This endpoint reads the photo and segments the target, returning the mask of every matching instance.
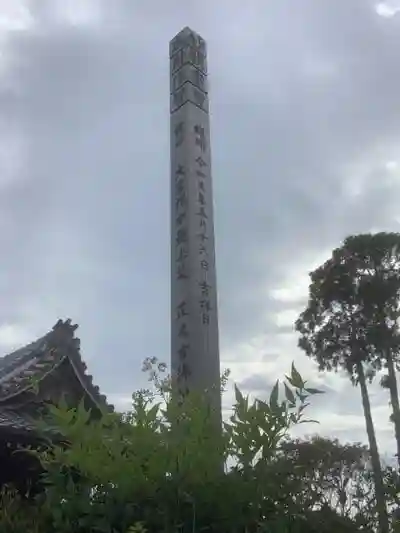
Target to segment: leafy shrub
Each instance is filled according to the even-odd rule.
[[[283,383],[284,399],[280,399],[280,384],[276,382],[268,401],[252,400],[235,387],[235,402],[231,416],[219,432],[215,425],[215,418],[202,397],[192,394],[180,401],[172,395],[167,381],[159,377],[166,368],[153,359],[146,361],[145,367],[155,385],[155,391],[141,390],[133,394],[131,411],[123,414],[104,414],[99,420],[92,420],[82,404],[72,410],[64,404],[50,408],[51,416],[68,445],[55,444],[40,452],[34,452],[44,468],[44,490],[32,500],[26,501],[9,492],[3,492],[0,516],[0,531],[6,533],[74,533],[193,532],[276,532],[349,531],[333,510],[306,511],[297,497],[303,473],[292,470],[290,477],[282,466],[281,446],[293,426],[305,422],[304,414],[310,397],[320,391],[309,388],[294,366]],[[328,511],[333,528],[327,530],[326,518]],[[353,527],[351,520],[346,520],[346,526]]]

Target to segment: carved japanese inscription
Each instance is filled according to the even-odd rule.
[[[174,129],[175,142],[175,146],[177,149],[177,147],[181,146],[184,140],[185,129],[185,125],[183,121],[181,121],[176,125]]]
[[[189,333],[187,321],[189,316],[187,309],[187,305],[186,301],[183,301],[177,306],[175,319],[178,323],[178,338],[179,340],[177,348],[178,363],[177,376],[177,380],[182,387],[182,381],[186,380],[190,374],[190,369],[187,361],[190,351]]]
[[[205,49],[205,45],[201,38],[188,29],[186,34],[179,35],[171,42],[170,49],[170,71],[171,75],[170,84],[170,109],[171,113],[177,112],[181,107],[190,102],[206,113],[208,113],[208,107],[207,66]]]
[[[171,70],[171,76],[173,76],[175,72],[182,68],[184,65],[189,64],[196,68],[204,74],[207,74],[207,66],[206,57],[200,50],[196,49],[191,46],[187,46],[184,48],[182,48],[176,52],[174,54],[171,58],[170,66]]]
[[[208,113],[208,98],[207,93],[202,91],[191,83],[185,83],[171,93],[171,98],[170,109],[171,113],[178,111],[181,107],[188,103],[192,103],[206,113]]]
[[[216,284],[213,215],[212,182],[210,151],[209,114],[209,95],[207,79],[207,55],[204,40],[189,28],[185,28],[170,43],[171,179],[171,271],[171,352],[173,377],[180,393],[185,394],[193,388],[219,390],[219,353]],[[217,393],[213,400],[216,411],[220,410],[220,398]]]
[[[175,173],[175,198],[176,234],[175,238],[176,242],[176,278],[179,280],[183,280],[188,278],[188,271],[186,262],[188,258],[188,237],[187,218],[188,198],[186,178],[187,179],[185,168],[181,165],[179,165]]]
[[[195,163],[197,183],[197,191],[196,214],[199,221],[199,231],[198,236],[200,241],[199,250],[200,254],[202,252],[206,253],[205,242],[208,239],[207,234],[207,215],[206,210],[205,187],[205,180],[207,176],[205,169],[207,165],[200,155],[196,158]],[[204,129],[197,125],[194,128],[195,132],[202,132],[202,137],[196,137],[196,145],[202,152],[206,142],[204,134]]]
[[[209,258],[206,241],[208,240],[207,215],[206,185],[207,173],[207,165],[202,156],[198,155],[195,160],[196,172],[196,214],[198,218],[198,224],[200,241],[198,249],[199,257],[200,274],[201,278],[199,282],[200,292],[200,298],[199,303],[201,314],[201,321],[204,326],[208,326],[210,322],[210,313],[212,309],[210,298],[210,291],[212,287],[208,282],[208,275],[210,267]],[[207,152],[208,141],[206,135],[206,130],[203,124],[195,124],[193,130],[194,134],[195,146],[200,154]]]
[[[187,305],[186,301],[184,300],[178,304],[176,311],[176,318],[179,319],[183,317],[187,317],[188,316]]]
[[[189,28],[184,28],[170,43],[170,57],[183,48],[190,46],[195,49],[200,51],[204,55],[206,55],[206,45],[204,40],[201,36],[194,32]]]
[[[197,124],[194,126],[195,140],[195,144],[200,148],[201,152],[205,152],[207,147],[205,132],[205,130],[204,126]]]
[[[196,87],[202,92],[206,94],[208,93],[207,80],[206,75],[201,72],[196,68],[192,65],[189,64],[185,65],[174,73],[171,82],[171,93],[174,93],[187,82],[189,82]]]

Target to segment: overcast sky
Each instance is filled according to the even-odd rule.
[[[322,424],[303,429],[345,439],[366,441],[359,391],[338,375],[318,375],[313,364],[298,349],[292,326],[307,296],[308,272],[327,258],[331,249],[350,233],[380,230],[400,231],[400,1],[350,0],[221,0],[217,1],[105,0],[0,0],[0,296],[0,350],[5,353],[48,331],[60,316],[78,322],[83,356],[100,387],[119,408],[127,408],[131,392],[147,383],[140,371],[142,359],[151,355],[169,363],[169,92],[168,41],[187,24],[204,37],[208,44],[211,95],[211,114],[222,366],[232,369],[232,377],[246,391],[265,397],[275,380],[289,370],[292,359],[310,383],[329,392],[316,400],[312,413]],[[381,452],[394,450],[386,392],[376,386],[370,389]],[[224,401],[228,407],[232,398],[231,387]]]

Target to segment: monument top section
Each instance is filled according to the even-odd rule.
[[[180,50],[185,48],[190,47],[201,53],[205,56],[206,54],[206,44],[203,38],[198,34],[192,30],[188,27],[183,28],[170,42],[169,52],[170,58],[174,55]]]

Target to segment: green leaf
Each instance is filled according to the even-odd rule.
[[[261,413],[266,417],[270,415],[271,411],[269,406],[265,401],[258,399],[256,401],[257,408],[260,413]]]
[[[271,392],[270,397],[269,404],[271,408],[272,409],[276,409],[278,405],[279,385],[279,380],[277,380]]]
[[[298,424],[310,423],[314,423],[319,424],[320,422],[316,420],[312,419],[305,419],[300,421],[299,420]]]
[[[160,403],[156,403],[147,413],[147,419],[150,423],[154,423],[157,419],[158,414],[160,405]]]
[[[294,364],[295,363],[292,363],[291,372],[291,381],[294,387],[301,389],[304,387],[304,382],[301,376],[297,370]]]
[[[292,379],[289,376],[285,375],[285,379],[293,386],[295,386]]]
[[[237,404],[242,404],[244,400],[243,396],[241,392],[236,384],[234,384],[235,396],[235,397]]]
[[[296,402],[294,394],[290,388],[286,383],[284,383],[285,393],[285,395],[289,403],[293,404],[297,403]]]
[[[310,404],[307,402],[303,404],[299,407],[298,411],[299,413],[299,414],[303,412]]]
[[[308,392],[310,394],[322,394],[326,392],[318,389],[312,388],[305,388],[306,392]]]
[[[84,398],[82,398],[78,405],[76,412],[77,422],[75,423],[79,423],[79,425],[83,426],[89,421],[90,415],[90,410],[85,409],[85,402]]]

